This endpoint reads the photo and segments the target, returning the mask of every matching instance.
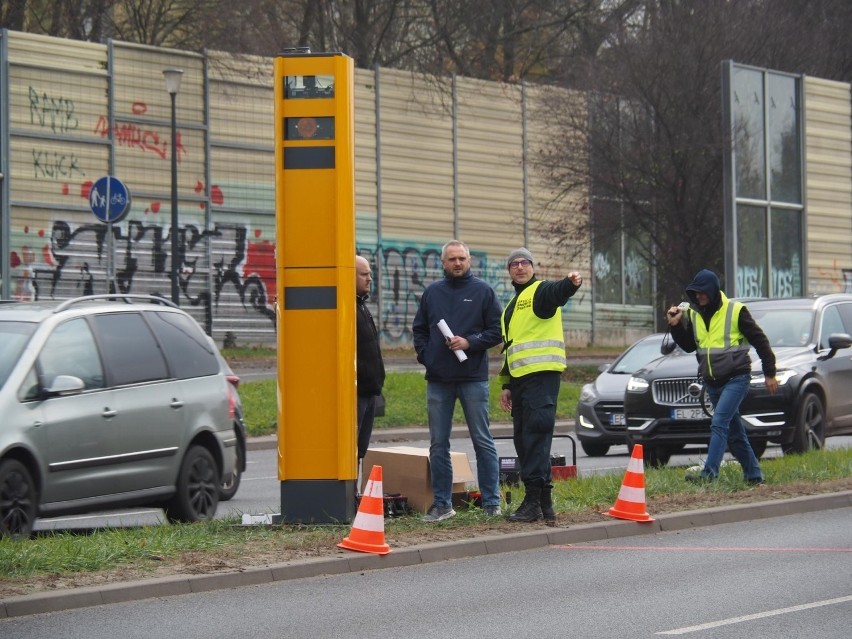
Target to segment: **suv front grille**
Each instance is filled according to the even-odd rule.
[[[682,406],[700,406],[698,398],[690,395],[688,389],[691,384],[698,380],[695,378],[680,378],[676,379],[664,379],[652,381],[652,394],[654,402],[659,405],[684,407]]]

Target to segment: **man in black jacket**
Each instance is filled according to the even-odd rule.
[[[685,480],[692,482],[712,481],[717,478],[726,447],[741,465],[746,481],[752,484],[761,484],[764,480],[760,466],[751,446],[740,416],[740,405],[749,390],[751,366],[749,346],[753,346],[761,359],[766,388],[773,395],[777,390],[775,357],[767,337],[752,317],[744,304],[728,298],[721,289],[718,276],[712,271],[705,269],[698,272],[686,290],[691,305],[684,311],[674,305],[667,310],[667,318],[674,341],[685,351],[697,353],[698,369],[714,409],[711,421],[711,435],[706,459],[701,474],[687,474]]]
[[[500,307],[495,294],[489,284],[471,274],[470,254],[466,244],[454,239],[443,246],[441,255],[445,277],[430,284],[423,293],[412,325],[413,339],[418,361],[426,367],[428,417],[430,434],[430,463],[433,503],[423,521],[430,522],[442,521],[456,514],[452,507],[452,465],[450,451],[450,438],[456,398],[461,403],[476,455],[478,481],[485,515],[500,516],[499,465],[496,448],[490,430],[487,349],[500,343]],[[447,338],[440,327],[442,319],[453,336]]]
[[[366,304],[371,287],[372,275],[370,264],[364,257],[356,256],[355,260],[356,280],[357,348],[357,382],[358,452],[359,472],[361,461],[367,452],[372,432],[377,398],[381,393],[385,377],[385,371],[376,327],[371,314]]]
[[[507,260],[507,268],[516,294],[506,306],[501,320],[505,357],[504,364],[498,379],[502,389],[500,400],[501,407],[512,414],[514,443],[521,467],[521,479],[525,486],[525,495],[520,507],[507,518],[516,522],[533,522],[543,518],[548,525],[556,521],[552,500],[551,446],[555,425],[557,404],[562,371],[567,367],[561,309],[583,284],[579,272],[572,272],[558,281],[539,280],[536,276],[533,256],[527,248],[522,247],[511,252]]]

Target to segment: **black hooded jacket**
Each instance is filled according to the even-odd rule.
[[[712,271],[705,269],[698,272],[686,290],[692,308],[705,323],[708,328],[712,317],[719,311],[722,303],[722,293],[718,276]],[[776,373],[775,357],[767,337],[744,305],[739,314],[738,327],[749,343],[756,351],[761,360],[764,376],[774,377]],[[695,335],[689,323],[683,319],[680,323],[670,328],[672,337],[681,348],[688,352],[694,352],[699,346],[695,340]],[[716,386],[724,385],[732,376],[750,373],[750,365],[744,365],[741,369],[733,371],[731,375],[724,379],[704,380],[709,384]],[[702,306],[698,303],[697,292],[705,293],[709,299],[707,305]]]
[[[367,295],[356,296],[357,332],[357,391],[359,396],[373,396],[381,393],[385,377],[385,371],[377,331],[371,314],[366,305]]]

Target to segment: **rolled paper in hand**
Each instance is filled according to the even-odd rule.
[[[444,319],[441,319],[437,324],[437,326],[445,338],[448,339],[455,337]],[[454,352],[460,362],[464,362],[468,359],[466,355],[463,350],[456,350]]]

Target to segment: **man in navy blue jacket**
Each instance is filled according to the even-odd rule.
[[[430,284],[423,293],[412,327],[414,344],[418,362],[426,367],[428,417],[430,434],[430,460],[433,503],[423,521],[434,522],[445,520],[456,514],[452,507],[452,470],[450,447],[452,420],[456,399],[460,400],[476,455],[478,482],[485,514],[492,516],[500,515],[499,466],[496,449],[490,430],[487,350],[501,342],[500,321],[501,309],[493,289],[484,281],[470,274],[471,261],[468,247],[457,239],[444,244],[441,256],[445,277]],[[442,319],[454,336],[446,338],[438,326]],[[458,356],[458,351],[463,352],[466,358]]]

